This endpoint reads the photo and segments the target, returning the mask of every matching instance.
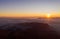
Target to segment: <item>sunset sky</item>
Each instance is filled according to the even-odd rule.
[[[43,17],[47,15],[48,14],[49,14],[54,17],[60,17],[60,0],[0,0],[0,17],[32,17],[36,16]]]

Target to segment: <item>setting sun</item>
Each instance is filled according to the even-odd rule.
[[[51,15],[52,14],[47,14],[48,19]]]

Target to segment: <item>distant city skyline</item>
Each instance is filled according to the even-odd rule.
[[[38,16],[39,17],[44,17],[48,14],[51,14],[52,17],[60,17],[60,0],[0,0],[0,17],[34,17]]]

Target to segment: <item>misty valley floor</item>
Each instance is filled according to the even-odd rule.
[[[47,24],[45,23],[32,22],[25,22],[23,23],[18,23],[11,25],[7,24],[7,25],[1,26],[1,28],[6,26],[7,27],[8,26],[8,28],[4,29],[0,29],[0,39],[60,39],[60,35],[58,35],[56,31],[52,30],[54,29]]]

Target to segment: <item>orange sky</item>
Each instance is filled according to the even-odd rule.
[[[26,1],[18,0],[20,1],[16,0],[17,1],[13,0],[0,0],[0,17],[48,17],[46,16],[51,17],[60,17],[60,0],[49,0],[51,1],[47,0],[42,0],[44,1],[40,0],[32,0],[34,1],[30,0],[32,1],[28,0],[24,0]],[[47,15],[50,14],[50,16]]]
[[[14,13],[16,14],[0,14],[0,17],[47,17],[47,16],[49,13],[41,14],[36,14],[38,13],[32,14],[27,14],[29,13],[25,14],[27,13],[23,14],[18,14]],[[50,12],[50,17],[60,17],[60,14],[51,13]]]

